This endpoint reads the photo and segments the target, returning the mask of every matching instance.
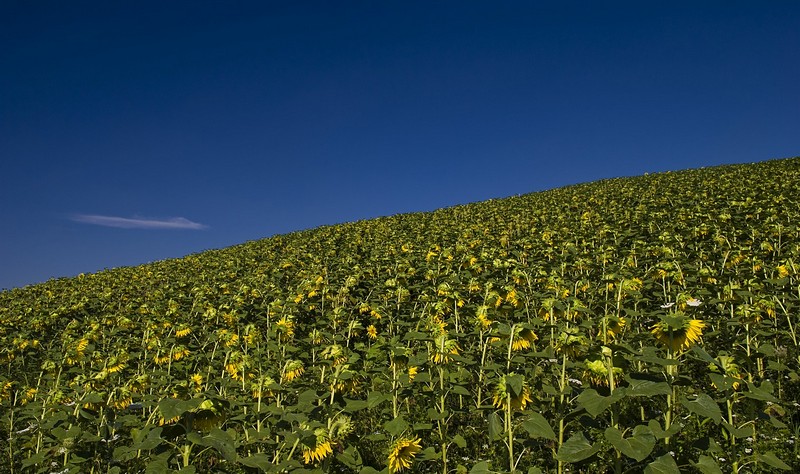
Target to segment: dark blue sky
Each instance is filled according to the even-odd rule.
[[[5,0],[0,5],[0,288],[9,288],[80,273],[174,257],[301,229],[392,214],[420,211],[613,177],[800,155],[800,2],[749,2],[455,2],[220,2],[38,2]]]

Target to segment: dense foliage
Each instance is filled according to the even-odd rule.
[[[0,435],[3,447],[0,463],[9,472],[379,472],[761,472],[800,469],[797,435],[800,428],[797,317],[800,300],[800,158],[607,180],[500,200],[314,229],[181,258],[64,279],[0,293]]]

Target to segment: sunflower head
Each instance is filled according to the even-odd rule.
[[[329,438],[327,430],[323,428],[318,428],[314,430],[313,441],[307,445],[304,440],[302,453],[305,464],[319,463],[333,452],[332,443]]]
[[[560,334],[556,342],[556,351],[567,355],[570,357],[577,357],[585,353],[588,348],[588,339],[580,333],[579,329],[575,327],[571,327]]]
[[[608,337],[615,338],[623,331],[627,321],[622,317],[617,318],[608,318],[606,325]]]
[[[390,473],[399,472],[410,467],[417,453],[421,451],[420,438],[402,438],[395,442],[390,451],[388,457],[388,465]]]
[[[511,344],[512,346],[512,351],[518,351],[526,349],[529,349],[534,341],[538,340],[538,337],[531,329],[515,326],[512,335],[513,339]]]
[[[304,373],[305,369],[302,361],[298,360],[289,360],[284,367],[283,376],[283,381],[291,381],[300,377]]]
[[[493,404],[496,408],[509,409],[519,411],[524,410],[532,400],[529,388],[527,383],[522,376],[513,373],[502,376],[495,386],[493,393]]]
[[[459,348],[456,340],[449,339],[445,333],[435,338],[434,342],[434,346],[430,357],[433,362],[437,364],[445,364],[450,362],[453,360],[452,355],[459,355]]]
[[[695,319],[691,319],[681,312],[678,311],[671,315],[663,316],[660,321],[651,327],[651,332],[660,344],[674,352],[682,350],[686,350],[695,343],[700,341],[702,336],[702,332],[706,325],[703,321]]]
[[[588,379],[591,384],[595,386],[603,386],[607,387],[609,385],[608,368],[601,359],[584,361],[586,369],[584,373],[585,378]],[[621,367],[613,367],[614,376],[621,376],[623,371]]]

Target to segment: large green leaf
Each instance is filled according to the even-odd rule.
[[[722,413],[717,403],[708,395],[701,393],[695,399],[691,401],[684,397],[681,397],[681,404],[691,412],[705,418],[711,419],[718,424],[722,421]]]
[[[607,428],[605,431],[606,440],[610,442],[616,449],[626,456],[634,459],[637,461],[641,461],[648,457],[655,445],[656,440],[649,428],[643,425],[639,425],[634,428],[633,436],[629,438],[624,438],[622,433],[619,429],[612,427]]]
[[[582,431],[574,434],[558,449],[556,457],[560,461],[573,463],[582,461],[594,455],[600,448],[600,444],[593,444],[588,441]]]
[[[547,420],[540,413],[533,412],[523,421],[522,425],[532,438],[543,438],[551,440],[556,440],[556,435]]]
[[[503,423],[500,417],[495,412],[491,412],[488,417],[488,433],[490,441],[496,441],[503,438],[504,431],[503,427]]]
[[[680,470],[677,465],[673,457],[669,454],[664,454],[646,466],[644,472],[646,474],[680,474]]]
[[[612,395],[606,397],[599,395],[597,391],[593,389],[589,389],[582,392],[577,398],[578,404],[588,412],[592,417],[596,417],[607,409],[615,402],[623,398],[625,393],[623,389],[616,390]]]
[[[781,460],[775,455],[773,451],[768,451],[768,452],[758,455],[758,459],[768,465],[782,470],[790,470],[793,468]]]
[[[701,455],[698,460],[694,465],[702,474],[723,474],[722,471],[716,462],[712,457]]]

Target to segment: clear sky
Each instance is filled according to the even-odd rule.
[[[317,226],[437,208],[614,177],[800,155],[800,1],[670,1],[600,2],[528,1],[380,1],[137,2],[3,0],[0,9],[0,288],[11,288],[58,277],[174,257]]]

